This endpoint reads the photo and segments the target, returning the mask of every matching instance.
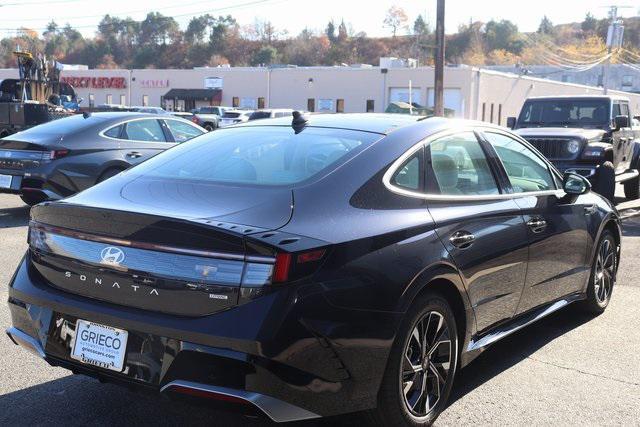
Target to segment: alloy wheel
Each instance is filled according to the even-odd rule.
[[[613,286],[615,282],[615,265],[616,267],[615,250],[609,239],[604,239],[601,243],[598,252],[594,274],[594,291],[597,302],[601,305],[605,305],[609,300]]]
[[[430,311],[422,316],[415,325],[405,347],[401,370],[401,390],[406,407],[412,415],[419,418],[427,416],[439,402],[445,388],[451,367],[454,349],[446,320],[440,312]]]

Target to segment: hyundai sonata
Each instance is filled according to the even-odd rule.
[[[305,117],[298,113],[293,118],[258,121],[229,128],[186,142],[71,198],[33,207],[29,232],[29,248],[10,283],[9,302],[13,323],[8,336],[53,365],[115,383],[262,413],[278,422],[358,412],[377,425],[429,425],[446,406],[456,373],[490,345],[529,324],[574,302],[595,313],[603,312],[611,299],[620,251],[619,217],[608,201],[589,191],[589,182],[579,175],[562,175],[522,138],[491,124],[445,119],[379,115],[330,115]]]

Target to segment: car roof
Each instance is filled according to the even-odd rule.
[[[585,94],[579,95],[566,95],[544,96],[540,96],[530,97],[526,100],[552,100],[559,99],[557,100],[578,99],[587,99],[618,100],[629,100],[626,97],[618,95],[607,95],[591,94],[593,95]]]
[[[415,123],[420,119],[425,117],[400,114],[372,113],[347,113],[345,114],[304,114],[307,121],[307,126],[348,129],[385,134],[396,128],[406,126]],[[283,118],[265,119],[258,121],[252,121],[236,126],[290,126],[292,121],[290,117]]]
[[[89,113],[91,116],[105,120],[131,119],[140,118],[153,118],[166,119],[168,115],[162,114],[154,114],[134,112],[113,112],[95,112]]]

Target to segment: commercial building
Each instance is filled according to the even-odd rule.
[[[222,105],[249,108],[290,108],[318,112],[384,112],[391,102],[411,102],[429,107],[433,105],[433,90],[434,70],[430,67],[413,67],[402,61],[382,61],[384,67],[365,65],[334,67],[234,67],[199,68],[184,70],[169,69],[99,70],[64,70],[61,77],[71,83],[84,100],[81,105],[85,107],[107,104],[162,106],[168,110],[186,111],[203,105]],[[445,71],[445,105],[455,116],[486,121],[504,125],[508,116],[516,115],[527,96],[601,94],[601,88],[465,66],[449,67]],[[640,94],[625,94],[630,98],[633,111],[640,111]],[[18,76],[16,70],[0,70],[0,79]]]
[[[573,70],[555,66],[541,65],[497,65],[495,66],[486,66],[486,68],[491,70],[519,74],[524,74],[530,76],[554,80],[567,83],[573,83],[592,86],[603,86],[603,65],[584,70]],[[629,92],[640,93],[640,64],[611,64],[608,73],[608,87],[611,89]]]

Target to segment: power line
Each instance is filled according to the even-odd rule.
[[[214,13],[226,11],[242,9],[251,6],[255,6],[267,3],[282,3],[290,0],[256,0],[248,2],[240,4],[195,12],[167,16],[163,16],[164,19],[177,18],[201,15],[209,13]],[[5,31],[7,32],[29,30],[36,31],[44,31],[48,29],[45,27],[38,28],[22,27],[20,28],[0,28],[0,31]],[[79,25],[71,26],[75,29],[82,29],[97,28],[98,24],[92,24],[90,25]],[[67,0],[70,1],[77,1],[75,0]]]

